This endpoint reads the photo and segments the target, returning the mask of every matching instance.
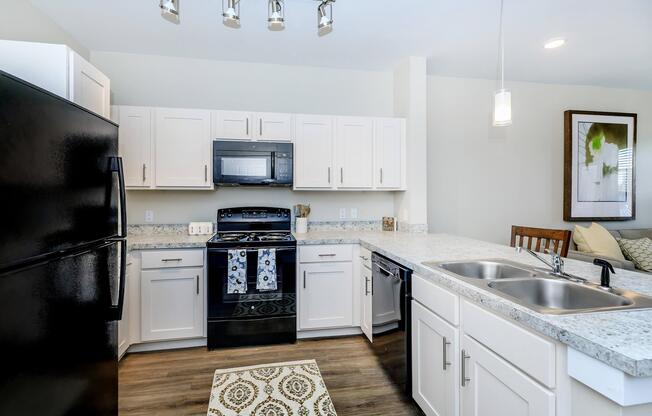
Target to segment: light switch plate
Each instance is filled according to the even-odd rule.
[[[154,212],[151,210],[146,210],[145,213],[145,222],[148,223],[152,223],[154,220]]]
[[[350,218],[353,219],[357,219],[358,217],[358,209],[356,208],[351,208],[350,213]]]
[[[346,208],[340,208],[339,213],[339,218],[342,219],[346,219]]]

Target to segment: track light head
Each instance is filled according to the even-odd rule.
[[[161,13],[162,17],[174,23],[179,23],[179,0],[160,0],[160,5]]]
[[[268,26],[269,30],[275,31],[279,31],[285,29],[284,16],[284,0],[268,0]]]
[[[332,32],[333,28],[333,17],[332,4],[336,0],[320,0],[320,4],[318,7],[318,32],[319,36],[324,36]]]
[[[223,22],[225,26],[233,28],[240,28],[240,0],[227,0],[226,8],[223,0],[223,12],[222,14],[223,18]]]

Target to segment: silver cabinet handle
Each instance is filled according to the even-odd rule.
[[[142,167],[142,179],[144,183],[146,180],[146,164],[143,164]]]
[[[306,289],[306,272],[304,269],[303,274],[303,288]]]
[[[359,258],[365,261],[368,261],[369,259],[370,258],[360,255]]]
[[[330,185],[331,181],[331,167],[328,167],[328,182]]]
[[[259,120],[259,128],[260,136],[263,136],[263,122],[262,118],[260,119]]]
[[[249,118],[247,118],[246,121],[246,135],[249,136]]]
[[[443,370],[446,371],[448,366],[452,365],[452,363],[448,361],[447,356],[447,346],[451,345],[451,343],[447,341],[447,337],[443,337],[442,341],[443,355]]]
[[[198,296],[199,294],[200,289],[199,286],[199,275],[197,275],[196,278],[196,292]]]
[[[337,254],[330,253],[328,254],[318,254],[319,257],[335,257],[336,255]]]
[[[343,167],[340,168],[341,179],[341,183],[343,183]]]
[[[179,262],[183,260],[182,258],[166,258],[161,260],[161,261],[166,262]]]
[[[205,182],[209,181],[208,180],[208,167],[209,166],[205,165],[205,171],[204,169],[205,177]]]
[[[471,356],[466,354],[466,350],[462,349],[461,354],[461,386],[464,387],[468,384],[467,383],[471,381],[471,379],[467,377],[466,376],[466,360],[470,358],[471,358]]]
[[[380,168],[380,182],[382,185],[383,181],[383,168]]]
[[[365,296],[369,295],[370,293],[368,286],[370,281],[370,279],[366,277],[365,278]]]

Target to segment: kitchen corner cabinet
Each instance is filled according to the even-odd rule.
[[[155,183],[157,188],[181,188],[212,189],[212,149],[211,126],[211,112],[206,110],[156,108],[154,112],[155,116]]]
[[[396,190],[404,187],[405,169],[405,120],[401,119],[382,118],[374,120],[374,185],[377,189]]]
[[[461,416],[555,416],[555,395],[531,379],[513,366],[467,335],[463,335],[461,344],[462,352],[461,360],[465,360],[463,377],[466,377],[465,385],[461,388]]]
[[[361,117],[336,117],[336,138],[335,142],[337,166],[335,174],[335,181],[338,188],[343,189],[371,189],[373,185],[373,119]]]
[[[69,100],[108,119],[110,115],[110,81],[108,77],[70,48],[65,45],[4,40],[0,40],[0,69],[11,74]]]
[[[141,271],[141,335],[142,341],[156,341],[199,337],[203,336],[204,314],[204,276],[202,267],[194,267],[190,268],[169,268]]]
[[[119,125],[119,152],[124,161],[125,186],[131,189],[146,188],[151,187],[153,183],[152,142],[152,109],[148,107],[121,106],[116,110],[117,116],[117,121]]]
[[[334,187],[333,174],[334,130],[334,118],[329,116],[309,115],[296,115],[295,120],[296,135],[294,156],[295,162],[295,168],[294,189],[328,189]]]
[[[458,382],[459,378],[459,363],[457,351],[459,351],[459,331],[455,328],[416,301],[412,301],[412,320],[411,325],[412,333],[413,387],[413,398],[427,416],[454,416],[458,414],[459,400]]]

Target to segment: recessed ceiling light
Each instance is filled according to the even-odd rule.
[[[548,40],[544,45],[544,49],[553,49],[558,48],[562,46],[566,43],[565,39],[561,38],[556,38]]]

